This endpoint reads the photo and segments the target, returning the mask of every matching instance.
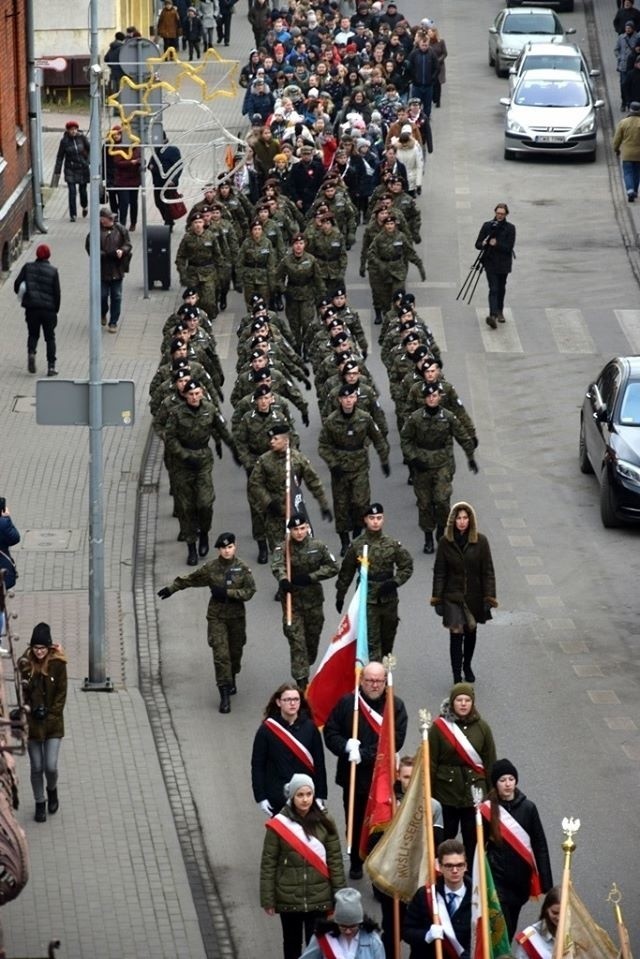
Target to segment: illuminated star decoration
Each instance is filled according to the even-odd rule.
[[[112,135],[116,132],[115,128],[111,128],[105,138],[105,142],[110,156],[118,156],[130,161],[133,157],[133,151],[141,142],[140,138],[133,132],[127,123],[127,133],[130,143],[127,145],[120,143],[116,146]]]

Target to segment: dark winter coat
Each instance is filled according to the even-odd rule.
[[[309,770],[279,738],[262,722],[254,738],[251,762],[252,788],[255,800],[259,803],[266,798],[274,811],[278,811],[285,801],[284,787],[296,773],[309,774]],[[279,716],[272,717],[304,746],[309,750],[314,762],[313,780],[317,797],[326,801],[328,791],[324,753],[320,733],[307,713],[303,713],[293,724],[289,724]]]
[[[89,183],[90,175],[89,161],[90,147],[87,137],[79,132],[73,136],[66,131],[60,142],[54,169],[54,175],[60,175],[64,165],[64,175],[66,183],[79,184]]]
[[[497,607],[495,575],[489,542],[485,536],[478,532],[475,511],[471,505],[462,501],[455,504],[450,511],[445,532],[439,542],[434,566],[431,605],[444,605],[443,625],[448,626],[460,620],[448,621],[448,604],[462,606],[469,626],[473,628],[469,615],[469,611],[476,623],[484,623],[491,618],[490,608]],[[454,537],[456,514],[462,508],[468,512],[470,520],[466,542],[461,545]]]
[[[262,909],[274,908],[276,912],[309,912],[314,911],[327,912],[333,908],[334,893],[346,885],[340,842],[337,830],[330,831],[322,821],[312,824],[310,831],[325,847],[329,876],[327,880],[297,852],[271,829],[267,827],[263,848],[260,872],[260,898]],[[290,807],[286,804],[281,811],[286,818],[293,819]]]
[[[123,279],[128,270],[132,248],[127,229],[115,221],[110,227],[100,227],[101,280],[105,282],[118,279]],[[85,242],[86,252],[90,253],[90,238],[88,235]],[[121,248],[126,254],[120,259],[115,252]]]
[[[474,247],[479,250],[484,250],[483,265],[487,273],[506,274],[511,273],[516,235],[515,226],[506,220],[500,221],[487,221],[482,225]],[[483,245],[484,239],[491,236],[495,237],[497,241],[495,246]]]
[[[117,153],[113,157],[114,178],[113,180],[114,186],[120,189],[133,189],[141,186],[141,158],[140,149],[136,147],[132,150],[130,159]]]
[[[301,208],[305,213],[313,203],[319,188],[325,176],[325,171],[321,160],[314,156],[311,162],[301,161],[293,165],[290,178],[290,194],[296,203],[301,200]]]
[[[422,886],[416,893],[407,908],[402,931],[402,939],[411,946],[410,959],[431,959],[435,954],[434,943],[426,943],[425,937],[433,922],[432,914],[428,905],[425,886]],[[459,959],[468,959],[471,941],[471,901],[472,885],[469,876],[464,876],[465,896],[451,919],[451,923],[456,937],[464,950]],[[436,889],[444,899],[444,878],[437,878]],[[443,955],[448,954],[448,950],[443,950]]]
[[[22,302],[23,308],[28,312],[37,312],[57,315],[60,308],[61,294],[58,270],[46,260],[35,260],[24,265],[17,276],[14,283],[14,290],[16,294],[22,282],[27,286]]]
[[[64,720],[63,715],[67,691],[67,659],[61,646],[52,646],[45,660],[41,663],[37,661],[30,648],[18,663],[18,669],[21,677],[25,703],[31,708],[28,723],[29,739],[43,741],[52,738],[62,738],[64,734]],[[43,720],[34,719],[33,711],[39,706],[44,706],[48,712]]]
[[[419,86],[431,86],[439,75],[440,67],[437,55],[429,48],[423,51],[416,47],[410,54],[407,61],[410,69],[412,84]]]
[[[470,786],[481,787],[485,796],[488,791],[487,778],[496,760],[496,751],[491,727],[481,718],[474,706],[469,716],[461,718],[455,714],[448,699],[443,702],[440,715],[456,724],[479,754],[486,773],[486,777],[466,765],[454,748],[443,735],[434,722],[429,731],[432,795],[444,805],[460,808],[468,808],[474,805]]]
[[[7,589],[11,589],[15,584],[17,577],[10,552],[10,547],[16,545],[20,542],[20,534],[9,516],[4,515],[0,517],[0,570],[3,570],[5,574],[4,582]]]
[[[484,821],[484,833],[487,840],[486,852],[498,894],[503,890],[508,891],[512,897],[522,904],[528,901],[530,893],[531,868],[507,841],[495,842],[490,835],[490,824]],[[505,808],[528,834],[538,870],[543,894],[548,892],[553,884],[547,841],[536,805],[525,796],[520,790],[516,789],[514,799],[510,802],[499,800],[499,804]]]

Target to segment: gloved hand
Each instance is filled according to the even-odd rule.
[[[219,459],[222,459],[222,444],[220,440],[216,440],[215,443],[215,452]]]
[[[349,251],[350,251],[353,245],[353,242],[347,242],[346,245],[346,250]]]
[[[269,800],[264,799],[258,803],[261,810],[268,816],[273,816],[273,809],[268,801]]]
[[[349,762],[354,762],[356,765],[361,763],[360,740],[353,738],[347,739],[345,750],[347,754]]]
[[[268,505],[267,510],[269,514],[275,517],[282,517],[282,502],[278,499],[273,499]]]
[[[378,596],[389,596],[393,594],[397,593],[398,588],[398,584],[392,579],[384,581],[380,584],[378,592]]]
[[[419,270],[419,274],[422,282],[426,282],[426,272],[424,268],[423,268]]]
[[[281,593],[290,593],[292,585],[288,578],[284,578],[279,581],[279,587]]]
[[[444,605],[441,603],[437,603],[434,607],[435,612],[438,616],[442,617],[444,614]]]
[[[217,600],[222,601],[226,600],[227,596],[227,588],[222,586],[211,585],[210,588],[211,597]]]
[[[184,461],[184,465],[189,469],[193,470],[197,470],[200,466],[200,462],[197,458],[193,457],[186,457]]]
[[[297,586],[309,586],[312,582],[310,574],[306,573],[299,573],[292,576],[291,580],[291,584]]]
[[[427,932],[425,936],[425,942],[430,943],[437,939],[441,941],[444,937],[443,927],[438,924],[432,924],[430,928]]]
[[[474,436],[473,439],[474,449],[477,449],[479,442],[477,436]]]
[[[361,278],[365,278],[366,276],[366,270],[364,267],[360,267],[359,271],[359,275]]]
[[[426,471],[426,465],[420,460],[416,458],[410,460],[408,466],[413,470],[420,473]]]
[[[493,607],[489,603],[485,603],[484,605],[484,609],[485,615],[487,618],[492,618],[492,611]]]
[[[342,614],[344,603],[344,598],[336,598],[335,606],[338,613]]]
[[[302,414],[302,421],[304,426],[308,428],[310,424],[308,412],[306,412]]]
[[[362,351],[363,360],[366,361],[368,354],[369,353],[365,350]]]
[[[249,467],[246,467],[245,470],[246,474],[248,478],[250,477],[253,471],[253,466]]]
[[[234,444],[231,448],[231,451],[234,462],[236,465],[242,467],[242,462],[239,456],[237,449]]]
[[[329,508],[321,509],[321,517],[324,521],[329,522],[333,522],[333,513]]]
[[[340,480],[344,475],[344,469],[339,466],[335,466],[330,469],[330,473],[332,478],[336,480]]]
[[[168,598],[172,595],[171,591],[169,587],[164,587],[159,590],[157,594],[159,598],[163,600]]]
[[[468,461],[468,466],[470,471],[476,475],[478,474],[479,468],[474,458],[472,456]]]
[[[382,471],[384,476],[388,478],[391,474],[391,469],[389,463],[383,463],[381,466]]]
[[[302,365],[302,370],[304,374],[307,378],[310,376],[310,370],[307,365]]]
[[[221,403],[225,402],[224,401],[224,394],[223,392],[219,387],[216,391],[218,397]]]

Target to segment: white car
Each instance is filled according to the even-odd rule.
[[[559,157],[563,155],[578,155],[587,160],[596,160],[597,112],[605,103],[594,99],[589,80],[583,74],[570,71],[550,70],[532,70],[522,75],[511,98],[501,98],[500,103],[506,106],[504,152],[504,159],[509,160],[523,154],[552,155]]]
[[[494,66],[497,76],[506,76],[510,68],[524,47],[529,43],[548,42],[554,37],[564,39],[569,35],[575,33],[575,28],[564,28],[556,13],[549,8],[533,7],[528,6],[515,9],[505,8],[498,13],[493,24],[489,29],[488,46],[489,65]]]
[[[569,70],[582,73],[592,79],[600,77],[600,69],[590,69],[582,52],[576,44],[563,42],[562,38],[558,37],[558,42],[544,43],[530,43],[525,46],[509,71],[509,89],[511,96],[522,74],[530,70]]]

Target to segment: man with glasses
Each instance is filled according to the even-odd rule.
[[[435,954],[433,943],[436,939],[445,941],[445,952],[468,957],[471,940],[471,880],[466,873],[467,863],[463,844],[458,839],[448,839],[440,844],[437,851],[437,858],[441,874],[436,881],[437,921],[434,920],[430,889],[424,886],[418,889],[407,909],[401,938],[411,946],[410,959],[431,959]]]
[[[494,209],[494,220],[483,222],[474,247],[482,252],[482,260],[488,283],[489,314],[486,318],[487,325],[493,329],[497,329],[497,323],[504,323],[505,319],[503,311],[507,279],[512,267],[512,262],[515,257],[514,248],[516,237],[516,227],[507,221],[509,209],[506,203],[498,203]]]

